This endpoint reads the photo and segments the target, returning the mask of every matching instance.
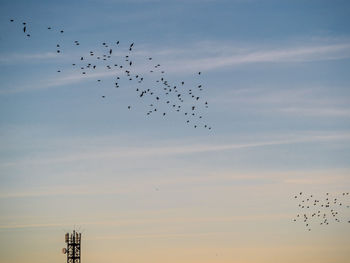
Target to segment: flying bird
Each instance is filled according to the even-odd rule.
[[[173,109],[177,112],[183,111],[183,103],[188,99],[192,99],[194,105],[191,105],[192,113],[185,112],[185,116],[187,116],[187,120],[185,119],[187,123],[192,122],[192,118],[201,119],[203,114],[201,105],[197,101],[204,97],[202,95],[196,94],[197,88],[195,92],[190,89],[181,91],[168,79],[167,81],[167,74],[165,70],[155,70],[162,65],[158,63],[150,63],[148,70],[155,78],[155,86],[151,86],[147,83],[148,88],[142,88],[144,77],[141,73],[137,73],[133,70],[134,66],[133,62],[129,56],[131,54],[125,56],[125,62],[121,61],[120,63],[116,64],[114,60],[115,58],[111,56],[113,52],[112,48],[108,48],[107,43],[103,42],[102,45],[108,49],[101,54],[95,56],[99,63],[93,64],[89,63],[87,64],[82,62],[83,60],[88,61],[89,58],[95,55],[93,50],[89,52],[90,56],[87,57],[86,54],[79,54],[78,59],[80,58],[80,64],[76,63],[79,61],[73,61],[72,66],[79,66],[79,74],[87,75],[89,73],[88,69],[95,69],[99,66],[102,74],[104,74],[103,70],[107,70],[113,74],[115,73],[119,75],[119,70],[123,68],[129,68],[125,72],[125,80],[132,84],[135,79],[140,87],[136,89],[140,99],[147,102],[146,98],[151,97],[157,101],[157,103],[164,103],[169,110]],[[195,123],[194,128],[203,127],[210,130],[212,128],[206,123]],[[118,88],[124,84],[123,80],[114,83],[114,87]],[[157,112],[157,107],[145,113],[149,115]],[[63,52],[59,44],[56,44],[56,52],[61,53]],[[23,22],[23,33],[27,32],[26,22]],[[75,40],[72,44],[73,46],[79,46],[80,44],[78,40]],[[134,45],[133,41],[129,46],[129,51],[132,51]],[[164,110],[161,114],[170,116],[168,111]],[[54,31],[51,33],[64,33],[63,28],[62,30]],[[144,59],[153,60],[152,56],[148,56]],[[52,26],[48,26],[46,30],[51,30]],[[180,81],[181,85],[185,85],[185,81]],[[201,91],[202,84],[197,86]],[[95,78],[100,83],[103,80]],[[205,107],[206,109],[208,104],[205,100]],[[189,84],[182,88],[188,87],[191,88]],[[121,41],[114,42],[119,45]],[[102,99],[106,97],[105,95],[101,95]],[[10,22],[14,22],[14,19],[10,19]],[[340,206],[338,200],[336,205]],[[61,73],[61,69],[56,71]],[[127,109],[131,109],[130,104]],[[200,71],[196,74],[201,75]],[[30,34],[25,34],[29,37],[30,37]],[[117,77],[118,81],[120,78],[118,75]],[[80,49],[77,47],[77,52]],[[193,116],[199,116],[199,118]]]

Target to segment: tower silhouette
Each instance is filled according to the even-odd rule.
[[[74,229],[72,233],[66,233],[65,236],[65,242],[67,245],[67,247],[62,249],[63,254],[67,254],[67,263],[81,263],[81,233],[77,233]]]

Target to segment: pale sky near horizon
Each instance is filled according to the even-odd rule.
[[[186,0],[128,0],[46,1],[2,0],[0,6],[0,263],[52,263],[65,262],[65,256],[61,254],[65,233],[77,227],[83,230],[82,262],[171,263],[222,263],[235,262],[244,263],[271,262],[344,263],[350,261],[350,209],[339,209],[341,222],[326,226],[314,225],[309,233],[302,223],[292,221],[299,211],[293,196],[301,191],[321,198],[328,191],[333,197],[350,190],[350,6],[347,1],[303,0]],[[145,116],[146,102],[134,95],[135,84],[121,83],[120,89],[114,89],[110,71],[103,70],[84,77],[70,66],[82,54],[102,50],[101,42],[112,43],[120,41],[120,50],[113,53],[117,58],[134,41],[133,54],[137,71],[149,77],[146,58],[150,56],[163,67],[170,82],[201,83],[204,87],[202,95],[210,104],[203,117],[213,130],[195,129],[186,124],[181,116],[173,112],[164,118],[160,115]],[[29,39],[24,36],[21,25],[25,21],[31,35]],[[59,42],[62,46],[62,54],[57,54],[55,46]],[[103,80],[99,87],[96,83],[96,77]],[[81,43],[79,47],[74,45],[75,39]],[[343,202],[350,205],[350,197]]]

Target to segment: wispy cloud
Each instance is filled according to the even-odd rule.
[[[93,160],[142,157],[162,156],[183,155],[212,152],[216,152],[242,149],[284,145],[300,143],[326,142],[333,141],[346,141],[350,139],[350,134],[346,133],[337,133],[335,134],[302,134],[287,136],[278,140],[268,140],[244,143],[222,144],[196,144],[188,145],[168,144],[168,146],[138,147],[123,147],[113,148],[109,147],[104,149],[93,149],[90,151],[81,152],[70,154],[65,153],[61,156],[49,158],[42,157],[35,159],[26,159],[10,162],[6,162],[0,163],[0,167],[4,167],[24,165],[41,165],[59,163],[75,162],[85,160]]]
[[[236,67],[249,64],[266,63],[275,63],[304,62],[326,60],[345,59],[350,57],[350,46],[349,42],[339,43],[309,44],[288,46],[278,46],[260,47],[245,45],[246,46],[225,44],[214,42],[199,42],[186,47],[176,48],[156,49],[145,47],[136,54],[141,55],[154,56],[165,62],[168,61],[167,70],[168,73],[186,73],[201,70],[209,71],[224,68]]]
[[[46,52],[42,53],[22,54],[17,53],[13,54],[3,55],[0,56],[0,63],[18,63],[28,61],[32,62],[34,61],[51,60],[59,58],[59,56],[57,53],[51,52]]]
[[[319,60],[342,59],[350,57],[350,45],[325,45],[327,46],[304,47],[280,49],[258,51],[248,52],[243,54],[227,56],[223,57],[195,59],[192,60],[182,61],[173,67],[172,70],[180,70],[186,71],[195,68],[202,70],[212,70],[221,68],[257,63],[274,63],[297,62],[302,62]],[[178,67],[180,63],[183,67]]]
[[[222,217],[175,217],[167,218],[169,217],[152,219],[147,218],[137,219],[125,219],[97,221],[83,222],[78,225],[85,226],[91,225],[116,226],[131,226],[152,224],[157,223],[157,224],[164,223],[168,224],[175,223],[219,223],[241,221],[269,220],[277,220],[281,219],[290,218],[291,214],[255,214],[251,215],[242,215]],[[54,228],[68,226],[72,226],[74,223],[39,223],[35,224],[12,224],[0,225],[0,229],[12,229],[35,228],[47,228],[49,227]],[[95,239],[114,239],[118,237],[111,235],[109,236],[99,236]],[[167,236],[162,234],[158,237]],[[152,236],[147,234],[148,238]],[[175,234],[176,237],[180,234]],[[131,237],[137,237],[132,235]]]
[[[0,225],[0,229],[4,230],[7,229],[15,229],[32,228],[41,228],[54,227],[58,227],[65,226],[64,224],[58,223],[42,223],[40,224],[14,224],[4,225]]]
[[[47,197],[67,197],[72,198],[80,196],[102,196],[111,195],[113,196],[128,195],[136,193],[151,193],[155,191],[155,188],[165,189],[179,187],[182,189],[187,188],[193,189],[199,185],[209,187],[209,189],[228,187],[234,188],[236,192],[240,189],[258,189],[270,187],[276,187],[276,185],[296,185],[300,186],[311,185],[319,187],[332,184],[335,185],[343,185],[345,188],[348,184],[349,170],[332,169],[332,170],[295,171],[255,172],[242,172],[227,170],[212,172],[201,172],[201,176],[182,176],[175,172],[177,176],[170,176],[166,177],[154,175],[149,175],[145,181],[137,177],[124,179],[124,182],[112,183],[104,183],[69,185],[38,187],[22,190],[5,190],[0,193],[0,199],[13,199]],[[78,177],[79,175],[72,173],[70,177]]]
[[[65,74],[61,74],[61,77],[55,77],[40,81],[34,85],[25,85],[13,87],[10,89],[6,89],[0,90],[0,94],[16,93],[21,92],[25,92],[43,89],[58,87],[66,85],[79,83],[88,81],[95,80],[116,75],[117,71],[98,71],[84,75],[78,72]]]
[[[152,56],[160,63],[165,67],[167,74],[187,74],[199,71],[208,71],[220,69],[231,68],[252,64],[271,63],[293,63],[313,61],[344,59],[350,58],[350,45],[348,41],[344,41],[340,43],[330,43],[312,44],[308,43],[296,45],[275,45],[260,47],[253,46],[248,44],[242,45],[213,42],[200,42],[180,47],[176,47],[158,48],[142,45],[133,52],[133,59],[143,61],[145,57]],[[10,92],[17,92],[35,89],[48,88],[90,80],[93,78],[100,78],[112,76],[116,72],[108,71],[101,71],[84,75],[77,73],[69,73],[56,78],[50,79],[36,85],[19,88]],[[49,59],[58,57],[53,53],[45,53],[43,54],[16,55],[12,58],[21,59]],[[149,65],[145,63],[137,63],[133,68],[134,74],[142,74],[149,73]],[[114,52],[113,56],[122,56],[122,52]],[[5,57],[1,61],[7,61],[10,59]]]
[[[350,117],[350,109],[334,108],[314,107],[286,107],[284,108],[278,109],[282,112],[290,114],[307,116],[320,117]]]
[[[118,195],[154,191],[155,180],[157,187],[164,187],[176,185],[188,185],[205,184],[235,182],[248,182],[252,183],[256,180],[270,182],[277,179],[276,175],[270,175],[272,174],[264,175],[263,180],[261,175],[245,174],[219,173],[213,174],[203,174],[200,176],[181,176],[177,175],[176,177],[157,177],[151,176],[140,184],[137,178],[135,182],[133,179],[125,179],[123,183],[114,184],[112,183],[107,184],[101,183],[92,185],[88,184],[54,186],[46,187],[37,187],[34,189],[18,191],[3,191],[0,195],[0,199],[19,198],[53,197],[56,196],[89,196],[112,195]],[[73,174],[70,176],[77,176]]]
[[[350,117],[349,99],[344,92],[348,89],[345,87],[309,86],[292,85],[285,83],[272,87],[257,87],[236,88],[232,89],[222,88],[229,91],[223,92],[216,97],[212,98],[211,102],[218,104],[223,107],[235,107],[240,109],[244,109],[249,112],[254,111],[260,114],[265,113],[271,114],[271,113],[287,115],[294,115],[305,117],[322,117],[326,118],[337,117]]]

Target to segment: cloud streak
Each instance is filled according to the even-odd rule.
[[[230,216],[224,217],[179,217],[150,219],[144,218],[140,219],[114,220],[96,221],[84,222],[78,225],[85,226],[91,225],[104,226],[131,226],[151,224],[159,224],[164,223],[168,224],[175,223],[221,223],[230,222],[241,221],[270,220],[276,220],[290,218],[291,214],[255,214],[253,215]],[[0,225],[0,229],[14,229],[37,228],[53,228],[67,226],[72,226],[74,223],[39,223],[35,224],[8,224]],[[111,236],[100,236],[95,239],[113,239],[117,237]]]
[[[273,113],[282,114],[288,116],[312,117],[333,118],[343,118],[350,117],[349,101],[348,96],[343,92],[347,90],[347,87],[332,86],[326,87],[323,86],[305,87],[294,84],[292,85],[283,83],[274,87],[250,87],[234,89],[225,87],[221,88],[226,91],[211,99],[211,102],[221,106],[243,110],[250,112],[255,112],[259,114],[265,113],[269,114]]]
[[[59,58],[59,56],[57,53],[51,52],[45,52],[43,53],[21,54],[17,53],[8,55],[1,55],[0,58],[0,63],[7,63],[5,64],[12,63],[16,63],[28,61],[32,62],[33,60],[37,61],[46,60],[50,60]]]
[[[199,53],[198,57],[194,57],[190,59],[175,59],[171,66],[167,68],[172,72],[180,72],[184,73],[189,71],[198,70],[205,70],[207,71],[225,68],[237,67],[242,65],[262,63],[274,63],[305,62],[325,60],[345,59],[350,57],[350,43],[314,45],[308,45],[296,47],[273,47],[260,49],[232,47],[223,46],[222,48],[217,42],[194,48],[189,48],[188,52],[184,52],[184,57],[191,56],[191,53]],[[163,50],[159,54],[164,53],[169,55],[171,53],[178,53],[180,52],[175,50],[167,52]],[[225,50],[225,53],[220,52],[220,50]]]
[[[150,175],[145,181],[137,177],[128,178],[123,182],[103,184],[103,183],[54,186],[46,187],[37,187],[32,189],[11,191],[7,190],[0,193],[0,199],[25,198],[23,199],[43,197],[67,197],[72,198],[82,196],[106,196],[110,195],[114,196],[127,195],[137,193],[149,194],[154,192],[155,185],[162,189],[173,188],[176,186],[182,189],[190,187],[192,189],[200,184],[203,187],[207,186],[211,189],[225,187],[229,186],[237,190],[249,188],[259,189],[263,186],[290,185],[298,185],[303,186],[308,185],[319,186],[317,187],[333,184],[342,184],[345,188],[348,183],[349,170],[343,170],[331,169],[333,170],[294,171],[272,172],[250,172],[250,173],[227,170],[206,173],[202,172],[200,176],[182,176],[175,172],[176,176],[166,177]],[[74,173],[69,176],[81,176]]]
[[[315,107],[284,107],[286,108],[281,108],[280,111],[285,113],[297,115],[319,117],[350,117],[350,109],[333,108]]]
[[[183,155],[224,151],[237,150],[249,148],[256,148],[270,146],[276,146],[303,143],[325,142],[336,141],[346,141],[350,140],[350,134],[346,133],[340,133],[336,134],[310,134],[291,136],[278,140],[270,140],[244,143],[222,144],[204,144],[184,145],[178,146],[178,144],[165,146],[161,147],[157,146],[153,147],[124,147],[100,149],[96,149],[83,153],[64,154],[60,156],[48,158],[26,159],[10,162],[0,163],[0,167],[7,167],[23,165],[43,165],[61,163],[65,163],[82,161],[108,159],[110,159],[144,157],[160,156]]]
[[[156,58],[158,62],[165,66],[167,74],[187,74],[199,71],[211,71],[221,69],[226,69],[249,65],[265,63],[295,63],[316,61],[329,60],[346,59],[350,58],[350,45],[348,42],[340,43],[328,43],[315,45],[307,44],[292,47],[288,46],[252,47],[248,45],[244,47],[217,43],[218,42],[209,42],[203,43],[199,42],[197,43],[183,47],[171,47],[163,49],[157,49],[146,46],[141,46],[139,50],[135,50],[133,53],[135,60],[151,56]],[[18,92],[22,91],[47,88],[87,81],[96,78],[109,77],[117,73],[114,71],[103,71],[84,75],[76,73],[72,73],[56,78],[49,79],[34,86],[27,86],[10,91],[13,92]],[[15,58],[20,59],[49,59],[58,57],[53,53],[44,53],[40,54],[16,55]],[[142,64],[134,65],[133,72],[136,74],[145,74],[149,72],[149,66]],[[121,52],[117,52],[113,56],[121,56]],[[5,57],[2,61],[7,61],[10,59]],[[11,92],[4,90],[2,93]]]

